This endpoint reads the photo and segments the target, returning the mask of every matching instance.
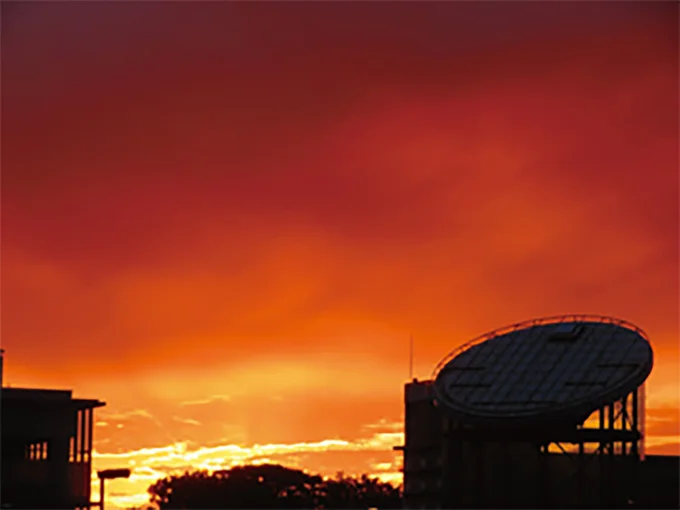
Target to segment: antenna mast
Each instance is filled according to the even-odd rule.
[[[414,348],[414,344],[413,335],[410,335],[409,344],[409,381],[413,380],[413,368]]]

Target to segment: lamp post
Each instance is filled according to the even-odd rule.
[[[104,510],[105,488],[105,480],[117,479],[118,478],[129,478],[131,474],[131,469],[110,469],[106,470],[98,471],[98,476],[100,483],[100,493],[99,506],[100,510]]]

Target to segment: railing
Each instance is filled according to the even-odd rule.
[[[435,380],[440,371],[454,358],[461,353],[476,345],[491,339],[497,337],[534,326],[563,323],[566,322],[593,322],[605,324],[613,324],[634,331],[646,340],[650,341],[644,331],[635,325],[625,320],[606,316],[590,314],[566,314],[568,315],[552,316],[528,320],[502,327],[479,336],[453,350],[442,359],[435,367],[432,373],[431,379]]]

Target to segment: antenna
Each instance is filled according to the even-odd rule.
[[[413,336],[411,333],[409,341],[409,381],[413,380],[413,369],[414,347],[414,343]]]

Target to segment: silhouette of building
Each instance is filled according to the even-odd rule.
[[[456,442],[456,423],[435,406],[431,380],[419,381],[415,379],[405,385],[405,444],[395,448],[403,452],[403,504],[406,509],[443,508],[616,508],[633,507],[650,509],[655,508],[680,508],[680,457],[669,455],[648,455],[640,462],[637,480],[626,478],[627,470],[621,469],[610,478],[603,476],[597,452],[586,454],[585,468],[580,480],[578,476],[578,454],[561,452],[540,452],[537,443],[530,440],[510,441],[480,431],[481,435],[472,435],[462,446],[463,452],[451,452]],[[637,502],[610,502],[609,495],[637,493]],[[611,483],[610,487],[603,487],[603,483]]]
[[[91,458],[93,435],[93,410],[106,404],[97,400],[73,399],[71,391],[61,390],[14,388],[2,387],[0,391],[0,457],[1,463],[0,482],[0,500],[3,508],[60,509],[78,509],[91,507]]]
[[[403,495],[405,508],[432,508],[431,504],[442,505],[444,456],[444,418],[433,403],[432,381],[419,381],[415,379],[405,385],[405,419],[404,423],[405,445],[397,448],[403,450]]]
[[[436,369],[432,379],[423,381],[413,380],[404,386],[405,422],[405,443],[395,449],[403,451],[403,508],[679,508],[680,482],[680,459],[676,456],[644,456],[644,380],[651,369],[651,352],[641,331],[621,321],[588,317],[531,321],[480,337],[445,359]],[[581,388],[585,397],[572,402],[586,407],[572,410],[564,406],[553,416],[551,404],[532,416],[533,395],[543,393],[543,400],[556,400],[560,397],[554,388],[563,378],[569,386]],[[516,377],[517,372],[526,372],[525,380],[530,381],[533,371],[541,371],[542,358],[554,364],[557,373],[551,386],[525,383]],[[638,378],[620,390],[609,380],[616,380],[605,369]],[[610,387],[609,394],[588,400],[600,387]],[[494,383],[500,373],[510,374],[505,384]],[[513,414],[506,409],[517,406],[524,414]],[[566,405],[572,405],[571,398],[563,398]],[[574,363],[583,353],[585,361]],[[482,403],[488,405],[475,415]],[[579,335],[586,337],[579,347]]]

